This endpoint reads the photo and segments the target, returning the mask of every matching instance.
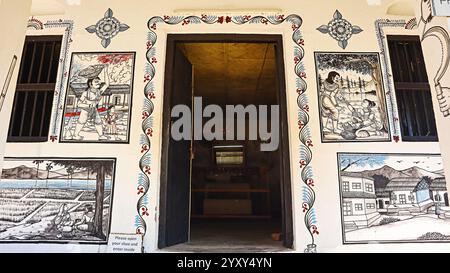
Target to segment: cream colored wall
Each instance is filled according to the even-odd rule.
[[[18,57],[13,74],[11,78],[9,86],[3,106],[0,112],[0,124],[2,128],[0,132],[0,160],[0,173],[2,167],[5,143],[4,138],[5,140],[8,132],[6,128],[8,127],[10,114],[14,95],[15,83],[17,80],[18,71],[20,66],[20,59],[22,52],[23,45],[27,20],[30,14],[31,0],[18,1],[12,0],[3,0],[0,4],[0,33],[0,37],[8,37],[0,39],[0,88],[3,88],[14,54]],[[13,28],[5,26],[16,26]],[[14,14],[14,16],[9,15]]]
[[[342,245],[341,219],[336,152],[441,153],[438,143],[344,143],[321,144],[315,71],[314,51],[329,51],[344,52],[330,36],[318,32],[316,28],[329,22],[336,8],[353,24],[361,27],[365,31],[352,37],[345,52],[379,52],[374,23],[376,19],[385,18],[386,3],[381,6],[367,6],[366,2],[360,0],[344,1],[340,0],[296,1],[280,0],[276,2],[264,0],[258,2],[237,0],[215,1],[200,0],[193,2],[178,1],[150,2],[143,0],[129,1],[126,5],[121,0],[101,1],[81,1],[81,6],[66,6],[65,16],[37,17],[42,21],[57,18],[74,20],[73,42],[70,49],[74,52],[105,51],[136,51],[136,62],[130,140],[130,144],[64,144],[47,142],[42,144],[6,144],[5,156],[30,157],[56,156],[61,157],[117,157],[111,233],[135,233],[134,218],[136,214],[138,163],[141,157],[139,139],[141,132],[141,112],[143,104],[144,76],[147,31],[147,20],[153,16],[174,15],[211,14],[232,15],[269,13],[298,14],[303,18],[302,32],[304,37],[306,54],[303,62],[306,67],[313,147],[313,157],[312,164],[315,180],[317,223],[319,235],[315,237],[319,252],[426,251],[448,251],[448,244],[392,244]],[[211,25],[201,24],[179,25],[173,26],[158,24],[156,51],[156,75],[154,82],[156,91],[155,108],[153,114],[154,132],[151,151],[152,156],[149,198],[149,216],[144,218],[147,224],[147,233],[144,243],[146,252],[157,251],[158,214],[156,213],[159,203],[160,149],[161,143],[163,84],[165,61],[165,34],[170,33],[254,33],[283,35],[288,109],[289,142],[290,150],[294,221],[294,251],[302,252],[310,241],[309,233],[305,229],[302,208],[302,185],[300,180],[298,127],[297,122],[297,98],[294,69],[292,31],[290,23],[284,23],[278,26],[257,24],[239,25],[223,23]],[[97,37],[84,31],[86,27],[96,23],[108,8],[112,9],[116,18],[129,25],[130,29],[117,35],[107,49],[103,49]],[[40,244],[42,245],[6,244],[0,246],[0,251],[74,251],[102,252],[106,248],[95,246]],[[440,134],[445,135],[445,120],[438,118]],[[412,34],[409,30],[391,29],[389,33]],[[12,95],[7,102],[9,115],[12,102]],[[447,176],[450,168],[450,161],[446,160]],[[179,14],[176,10],[191,10]],[[389,17],[396,20],[400,17]]]

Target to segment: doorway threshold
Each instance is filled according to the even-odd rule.
[[[268,245],[243,245],[230,243],[228,244],[216,244],[197,242],[189,242],[158,250],[161,252],[178,253],[280,253],[285,252],[283,253],[293,252],[293,249],[285,248],[280,246]]]

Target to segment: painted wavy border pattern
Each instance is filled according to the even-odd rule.
[[[60,65],[57,79],[53,102],[53,108],[51,120],[51,127],[50,131],[49,138],[54,143],[58,138],[59,125],[61,121],[61,117],[63,108],[65,93],[65,83],[67,76],[68,78],[67,66],[69,58],[69,48],[71,43],[73,42],[72,37],[74,22],[73,20],[61,20],[63,19],[47,21],[48,22],[44,23],[33,17],[28,20],[27,28],[31,28],[37,30],[43,30],[47,28],[64,28],[64,32],[63,39],[61,47],[61,52],[59,57],[59,61]]]
[[[385,88],[386,98],[388,106],[388,112],[391,117],[389,120],[390,125],[393,130],[393,138],[397,143],[400,139],[400,131],[399,116],[396,105],[397,105],[394,86],[392,79],[393,75],[389,65],[388,51],[386,47],[386,36],[383,28],[388,27],[394,27],[405,28],[407,22],[404,20],[399,20],[379,19],[375,21],[375,27],[378,43],[381,51],[380,53],[382,57],[382,65],[384,69],[383,75]]]
[[[150,139],[153,133],[152,115],[154,108],[152,100],[156,99],[155,90],[153,82],[156,72],[155,64],[157,63],[155,48],[157,37],[156,31],[157,27],[157,23],[163,23],[171,25],[181,24],[183,26],[190,24],[222,24],[231,23],[239,25],[258,23],[267,25],[269,24],[278,25],[284,22],[290,22],[293,33],[292,37],[294,44],[294,71],[297,76],[296,82],[297,92],[298,93],[297,102],[299,108],[298,112],[299,138],[301,143],[300,148],[300,158],[301,180],[304,185],[303,192],[303,208],[305,225],[311,237],[311,243],[307,245],[305,252],[316,252],[316,246],[314,243],[314,237],[319,234],[316,224],[316,219],[315,210],[313,206],[317,197],[313,188],[314,184],[311,165],[312,157],[311,147],[314,147],[311,140],[309,109],[307,95],[306,96],[307,85],[305,80],[306,75],[302,61],[304,57],[304,42],[300,30],[303,21],[300,16],[293,14],[286,16],[282,15],[264,16],[253,16],[249,15],[235,16],[226,16],[206,15],[204,14],[200,16],[157,16],[153,17],[149,20],[147,25],[149,30],[147,42],[146,64],[144,80],[146,83],[144,90],[145,97],[142,115],[142,131],[140,147],[142,155],[139,165],[141,171],[138,182],[138,194],[140,197],[137,204],[137,214],[135,219],[136,233],[146,235],[147,227],[144,216],[148,216],[148,200],[147,195],[149,190],[150,184],[151,155],[150,150],[151,144]]]

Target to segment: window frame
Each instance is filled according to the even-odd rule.
[[[342,186],[342,191],[345,192],[349,192],[350,190],[350,182],[346,181],[343,181]]]
[[[365,190],[366,192],[370,192],[373,193],[373,184],[369,183],[365,183]]]
[[[60,59],[62,49],[63,35],[59,34],[53,35],[26,35],[23,47],[23,52],[21,57],[18,76],[16,84],[12,110],[8,126],[7,143],[19,143],[48,142],[49,127],[47,133],[43,132],[46,127],[45,120],[46,113],[48,116],[48,123],[50,123],[53,112],[53,99],[58,79],[58,73],[61,64]],[[51,52],[48,60],[47,77],[46,83],[21,83],[23,73],[28,73],[28,78],[27,82],[30,82],[32,77],[32,71],[36,55],[36,44],[33,48],[31,63],[25,63],[26,53],[28,43],[43,42],[54,43],[51,47]],[[23,128],[25,115],[25,111],[29,110],[25,102],[28,104],[28,96],[33,93],[34,97],[32,115],[30,119],[31,124],[29,129],[30,131],[29,136],[21,136]],[[45,92],[43,100],[39,130],[39,136],[31,136],[34,123],[39,121],[35,120],[35,116],[38,112],[37,105],[37,97],[40,95],[36,92]],[[12,127],[16,125],[15,115],[21,112],[22,119],[20,123],[19,136],[13,135],[13,131]],[[38,71],[37,81],[41,80],[41,75],[44,64],[45,46],[42,50]],[[22,110],[16,110],[18,97],[20,93],[25,93],[24,106]],[[50,82],[53,68],[55,71],[55,77],[54,82]],[[31,67],[28,72],[22,71],[26,65]],[[55,54],[55,47],[59,42],[59,52]],[[56,63],[56,67],[53,67],[54,63]],[[48,106],[48,101],[51,105]]]
[[[397,112],[399,113],[399,119],[402,119],[402,110],[405,108],[407,119],[413,120],[416,124],[421,123],[418,119],[418,115],[423,114],[425,115],[425,123],[422,125],[426,125],[429,131],[434,129],[437,135],[424,135],[416,136],[410,135],[413,129],[420,130],[421,126],[418,125],[414,128],[409,124],[405,127],[403,120],[399,120],[400,128],[400,132],[402,137],[402,141],[409,142],[438,142],[439,138],[437,129],[433,103],[431,95],[431,90],[428,78],[428,74],[426,69],[422,46],[418,35],[386,35],[387,48],[389,51],[389,57],[391,68],[394,87],[395,91]],[[390,42],[414,42],[418,43],[419,53],[415,48],[414,51],[415,57],[420,56],[422,65],[416,65],[423,81],[419,81],[415,82],[411,81],[395,81],[397,80],[395,76],[396,71],[400,72],[400,70],[396,70],[394,66],[393,54],[397,54],[395,57],[399,63],[400,56],[398,54],[391,52]],[[405,96],[409,91],[411,95],[413,91],[429,92],[427,93],[419,93],[424,107],[431,106],[431,112],[424,111],[421,113],[411,110],[407,110],[408,106],[401,106],[402,101],[399,96]],[[429,105],[425,105],[426,101],[424,100],[427,95],[430,98]],[[414,78],[410,69],[408,69],[409,78]],[[403,132],[409,131],[408,136]],[[413,95],[412,97],[414,102],[416,100]]]
[[[355,205],[355,211],[364,211],[364,208],[363,203],[357,203],[353,204]]]

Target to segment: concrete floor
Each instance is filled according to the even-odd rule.
[[[162,249],[165,251],[174,252],[218,252],[222,253],[251,252],[279,252],[290,250],[283,247],[282,242],[271,240],[271,233],[280,231],[281,221],[267,220],[243,219],[192,219],[191,224],[191,235],[190,242]]]

